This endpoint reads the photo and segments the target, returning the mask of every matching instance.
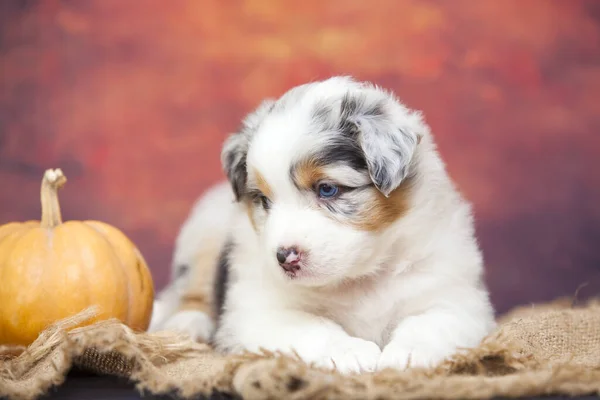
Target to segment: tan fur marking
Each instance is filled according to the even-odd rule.
[[[216,268],[218,260],[223,243],[219,240],[204,241],[192,265],[190,265],[190,276],[187,289],[182,296],[178,310],[195,310],[204,312],[214,318],[213,295],[214,280],[216,276]]]
[[[355,227],[361,230],[374,231],[385,227],[397,220],[405,214],[409,206],[409,198],[411,186],[411,179],[409,178],[403,182],[400,186],[387,197],[375,188],[371,189],[373,193],[373,200],[369,203],[364,205],[359,216],[352,223]],[[311,190],[315,184],[327,177],[323,169],[312,160],[305,160],[296,167],[294,176],[297,184],[300,188]]]
[[[361,214],[354,224],[358,229],[369,231],[374,231],[386,227],[403,216],[407,211],[409,207],[411,188],[411,182],[410,178],[404,182],[386,198],[382,193],[375,188],[371,189],[374,194],[374,198],[361,212]]]
[[[263,195],[270,199],[272,199],[273,193],[269,185],[262,175],[255,169],[254,171],[254,175],[255,181],[257,188],[261,191]]]
[[[367,204],[362,205],[361,213],[357,217],[351,224],[360,230],[373,231],[386,227],[404,215],[408,209],[409,205],[409,199],[411,188],[411,179],[408,178],[395,190],[387,198],[375,188],[371,189],[373,193],[373,200]],[[299,164],[296,168],[294,174],[295,181],[300,188],[309,190],[313,188],[315,184],[327,177],[322,168],[312,160],[309,159]]]
[[[312,189],[317,182],[324,179],[326,176],[322,168],[314,162],[315,161],[310,159],[302,162],[298,164],[294,172],[294,177],[297,184],[300,188],[309,190]]]
[[[204,295],[200,294],[195,295],[191,294],[183,295],[179,308],[180,311],[188,310],[201,311],[211,315],[212,313],[211,307],[209,302]]]

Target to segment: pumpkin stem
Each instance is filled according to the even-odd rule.
[[[42,210],[41,227],[50,229],[60,225],[62,222],[60,207],[58,197],[58,190],[65,184],[67,180],[61,169],[50,169],[45,171],[41,187],[41,204]]]

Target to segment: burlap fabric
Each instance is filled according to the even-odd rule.
[[[550,304],[517,309],[500,319],[498,329],[483,341],[478,348],[462,351],[451,360],[431,370],[388,371],[351,376],[311,368],[296,359],[274,354],[251,355],[224,357],[213,352],[209,346],[192,342],[173,333],[136,334],[116,321],[106,321],[84,328],[67,329],[94,315],[94,310],[87,310],[72,319],[64,321],[48,329],[28,349],[0,348],[0,394],[10,398],[33,399],[46,392],[51,386],[61,384],[70,368],[74,365],[99,373],[126,377],[137,383],[137,389],[156,394],[175,393],[184,398],[216,391],[250,399],[405,399],[428,398],[455,399],[488,398],[494,396],[514,397],[553,394],[575,395],[600,394],[600,302],[596,300],[574,308],[568,301],[561,300]]]

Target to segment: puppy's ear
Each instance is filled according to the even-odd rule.
[[[239,201],[245,195],[247,177],[246,160],[247,154],[251,139],[264,117],[272,110],[275,103],[272,99],[267,99],[261,103],[257,109],[245,117],[238,132],[230,135],[224,142],[221,153],[221,159],[222,167],[232,187],[236,200]]]
[[[396,100],[392,95],[377,88],[370,88],[363,92],[347,95],[342,99],[341,108],[341,126],[343,131],[353,136],[358,143],[364,155],[370,177],[377,189],[387,197],[398,187],[408,174],[415,151],[423,133],[427,129],[421,121],[420,115],[407,109]]]
[[[245,191],[247,175],[246,166],[246,155],[248,148],[248,139],[244,133],[240,132],[231,135],[227,138],[223,146],[221,154],[221,161],[223,169],[230,183],[234,193],[236,201],[239,201],[242,197]]]

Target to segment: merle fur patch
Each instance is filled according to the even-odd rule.
[[[215,313],[218,322],[220,315],[222,315],[227,293],[227,288],[229,283],[230,255],[233,249],[234,245],[232,241],[228,239],[223,246],[219,255],[214,285],[214,301]]]

